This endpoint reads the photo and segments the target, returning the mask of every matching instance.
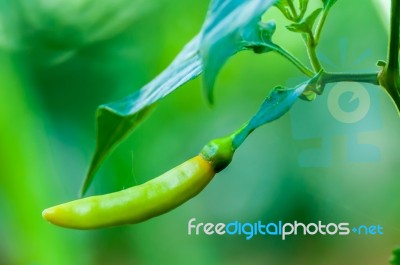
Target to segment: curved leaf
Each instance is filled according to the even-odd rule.
[[[257,47],[265,41],[262,37],[263,25],[259,23],[262,15],[266,10],[277,2],[277,0],[250,0],[246,1],[238,0],[217,0],[212,3],[206,20],[203,27],[200,45],[200,52],[204,68],[203,81],[204,88],[209,102],[213,101],[212,91],[215,80],[221,68],[225,63],[229,57],[241,50]],[[267,41],[271,41],[269,38]]]
[[[129,96],[121,100],[100,106],[97,111],[97,134],[96,149],[83,185],[81,191],[82,196],[87,190],[97,169],[105,158],[113,149],[116,145],[126,138],[133,129],[137,126],[148,111],[149,107],[188,81],[198,76],[202,71],[202,66],[200,58],[198,54],[198,42],[199,38],[195,37],[192,41],[187,44],[181,52],[171,64],[162,73],[141,89]]]
[[[309,80],[300,84],[294,88],[290,88],[278,87],[274,88],[265,99],[257,113],[252,117],[245,127],[241,129],[239,133],[234,136],[233,144],[235,149],[239,147],[244,141],[250,133],[259,127],[265,124],[273,121],[279,118],[289,111],[296,101],[303,93],[310,86],[316,84],[319,80],[320,73],[316,75],[316,76]]]

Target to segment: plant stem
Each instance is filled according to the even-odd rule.
[[[400,102],[399,83],[398,85],[399,77],[399,39],[400,17],[400,5],[399,0],[391,0],[391,8],[390,31],[387,60],[387,63],[384,68],[380,74],[379,79],[379,84],[385,89],[392,99],[397,108],[398,112],[400,112]]]
[[[392,0],[391,13],[391,24],[389,40],[388,63],[387,65],[388,69],[395,71],[398,75],[399,69],[399,39],[400,17],[400,7],[399,0]]]
[[[342,82],[355,82],[370,83],[378,86],[378,78],[379,72],[369,73],[332,73],[322,72],[312,76],[310,80],[315,79],[316,81],[315,85],[319,87],[324,87],[327,83]],[[246,139],[254,130],[254,127],[251,126],[251,120],[242,125],[241,127],[234,132],[228,136],[232,139],[232,146],[235,151]],[[320,92],[314,91],[319,94]]]
[[[234,150],[235,150],[240,147],[240,146],[246,139],[254,130],[255,129],[250,129],[249,124],[249,122],[246,122],[238,129],[233,133],[229,136],[232,138],[232,145]]]
[[[307,50],[310,61],[315,72],[319,72],[322,68],[317,55],[316,52],[317,43],[316,42],[313,33],[310,31],[308,31],[306,37]]]
[[[354,73],[330,73],[326,72],[322,74],[322,78],[321,82],[324,84],[338,82],[354,82],[369,83],[375,85],[379,85],[378,78],[379,72],[369,73],[360,73],[362,74]]]
[[[302,73],[309,77],[311,77],[314,75],[313,71],[312,71],[307,67],[298,59],[289,52],[279,46],[276,46],[275,49],[276,53],[277,52],[294,64]]]
[[[292,16],[296,22],[300,19],[299,18],[295,7],[294,6],[292,1],[290,0],[286,2],[288,3],[291,13],[292,13]]]
[[[328,15],[330,9],[329,8],[327,9],[324,8],[323,11],[322,16],[318,23],[315,31],[315,35],[314,36],[316,45],[318,45],[320,40],[320,37]]]

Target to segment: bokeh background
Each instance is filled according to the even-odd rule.
[[[199,31],[208,7],[207,1],[123,0],[112,1],[100,0],[0,0],[0,264],[53,265],[81,265],[230,264],[338,264],[361,265],[386,264],[392,248],[400,243],[399,157],[400,127],[398,115],[390,100],[380,88],[365,86],[371,98],[370,112],[357,124],[342,124],[326,111],[329,90],[313,103],[298,102],[288,115],[256,131],[238,151],[231,166],[219,174],[202,193],[174,211],[140,224],[92,231],[76,231],[55,227],[42,219],[41,212],[44,208],[76,198],[95,145],[95,110],[97,105],[121,98],[140,88],[163,70],[185,44]],[[276,54],[257,55],[244,51],[229,60],[217,80],[214,106],[209,106],[203,97],[200,79],[190,82],[159,103],[151,115],[107,160],[98,173],[89,193],[98,194],[119,190],[147,181],[196,154],[208,140],[231,133],[254,113],[270,89],[277,85],[290,85],[303,78],[292,65]],[[331,71],[376,71],[375,61],[385,58],[387,38],[386,13],[374,1],[338,1],[327,22],[318,51],[326,68]],[[383,225],[384,236],[306,236],[290,237],[284,242],[280,238],[258,236],[248,241],[242,236],[187,236],[187,223],[193,216],[200,222],[262,221],[347,222],[357,225]],[[283,27],[288,24],[276,9],[271,9],[264,19],[274,18],[279,26],[274,40],[306,61],[306,55],[300,35],[287,32]],[[354,111],[362,98],[352,101],[344,94],[338,106],[348,111]],[[311,1],[316,8],[320,1]]]

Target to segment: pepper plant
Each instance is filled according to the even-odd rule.
[[[213,103],[213,89],[215,80],[221,68],[228,59],[236,53],[245,50],[251,50],[258,54],[262,53],[273,52],[280,54],[294,64],[309,80],[293,88],[287,88],[280,86],[275,87],[266,98],[259,111],[242,130],[236,141],[238,147],[247,134],[261,125],[279,118],[288,111],[298,98],[309,101],[315,100],[317,96],[322,94],[326,85],[330,83],[341,82],[363,82],[381,86],[389,95],[398,111],[400,107],[399,80],[399,40],[400,8],[398,0],[391,0],[390,34],[388,44],[387,58],[377,62],[377,71],[368,73],[346,73],[326,72],[317,54],[317,50],[326,20],[338,0],[321,0],[321,7],[314,10],[309,10],[309,0],[252,0],[248,1],[232,0],[213,0],[211,4],[205,21],[200,32],[186,45],[171,64],[159,75],[141,89],[118,101],[99,106],[96,114],[97,130],[97,139],[96,148],[83,185],[81,195],[86,192],[98,168],[115,147],[131,133],[156,103],[187,82],[202,74],[204,91],[209,102]],[[276,27],[274,21],[265,22],[261,20],[262,15],[274,6],[279,9],[289,22],[286,28],[303,38],[311,67],[294,56],[281,45],[272,40]]]
[[[119,143],[126,139],[155,105],[159,101],[187,82],[201,75],[205,94],[208,101],[213,104],[213,86],[220,70],[228,59],[240,51],[249,50],[259,54],[273,52],[282,56],[292,63],[308,79],[294,87],[277,86],[270,91],[257,113],[230,135],[210,142],[201,151],[201,158],[210,163],[212,167],[207,169],[213,175],[228,166],[235,151],[255,129],[279,118],[287,112],[298,99],[312,102],[323,93],[327,84],[341,82],[355,82],[370,83],[385,90],[393,102],[396,109],[400,111],[399,76],[399,41],[400,11],[399,0],[391,0],[390,34],[388,42],[387,59],[378,61],[374,72],[358,73],[328,72],[322,64],[317,52],[324,26],[329,17],[330,12],[334,12],[338,0],[320,0],[318,9],[311,10],[308,0],[212,0],[205,21],[200,31],[182,50],[168,67],[159,75],[141,89],[118,101],[99,106],[96,116],[97,120],[97,142],[95,151],[80,194],[85,194],[97,170],[105,159]],[[118,208],[122,201],[133,200],[141,196],[141,200],[147,199],[147,189],[155,188],[151,182],[145,187],[131,190],[128,197],[126,192],[107,197],[78,200],[72,203],[54,207],[44,212],[44,217],[50,221],[63,226],[79,228],[93,228],[142,221],[170,210],[196,195],[208,182],[201,187],[193,187],[197,192],[186,191],[182,193],[181,187],[186,185],[183,181],[187,176],[178,179],[184,183],[179,187],[167,184],[175,179],[168,172],[156,181],[158,189],[170,194],[159,196],[174,202],[167,205],[160,202],[160,206],[155,205],[150,212],[145,212],[141,216],[125,214],[115,220],[107,220],[97,225],[90,225],[91,220],[95,220],[101,210],[98,202],[104,200],[112,200]],[[273,38],[276,27],[275,21],[262,21],[262,16],[270,9],[275,7],[279,9],[287,20],[286,28],[294,34],[299,34],[304,41],[308,62],[303,62],[294,55]],[[128,203],[126,208],[117,210],[131,212],[130,206],[140,204]],[[82,214],[82,209],[95,208],[95,213],[88,211]],[[113,214],[113,209],[103,216]]]

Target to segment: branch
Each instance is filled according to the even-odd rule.
[[[306,66],[299,60],[289,52],[281,47],[276,45],[275,49],[274,50],[281,55],[287,59],[292,63],[304,74],[309,77],[312,77],[314,74],[312,70],[311,70]]]
[[[399,69],[399,39],[400,17],[400,9],[399,0],[392,0],[391,13],[391,21],[390,26],[391,24],[390,33],[388,57],[387,59],[388,63],[387,66],[389,70],[396,72],[398,77]]]
[[[320,37],[328,15],[330,9],[324,9],[322,15],[322,16],[318,23],[315,31],[315,35],[314,36],[316,45],[318,45],[320,40]]]
[[[400,17],[400,7],[399,0],[392,0],[391,10],[390,29],[389,43],[387,61],[382,71],[379,76],[379,84],[384,87],[387,93],[389,94],[397,108],[398,112],[400,112],[400,102],[399,83],[398,85],[399,77],[399,39]]]
[[[307,50],[310,60],[310,61],[315,72],[319,72],[322,68],[321,64],[319,60],[316,52],[317,44],[316,39],[315,39],[313,34],[312,31],[308,31],[306,37]]]
[[[321,78],[322,78],[321,82],[324,84],[339,82],[352,82],[369,83],[375,85],[379,85],[378,78],[379,72],[369,73],[360,73],[362,74],[354,73],[332,73],[327,72],[323,73]]]

